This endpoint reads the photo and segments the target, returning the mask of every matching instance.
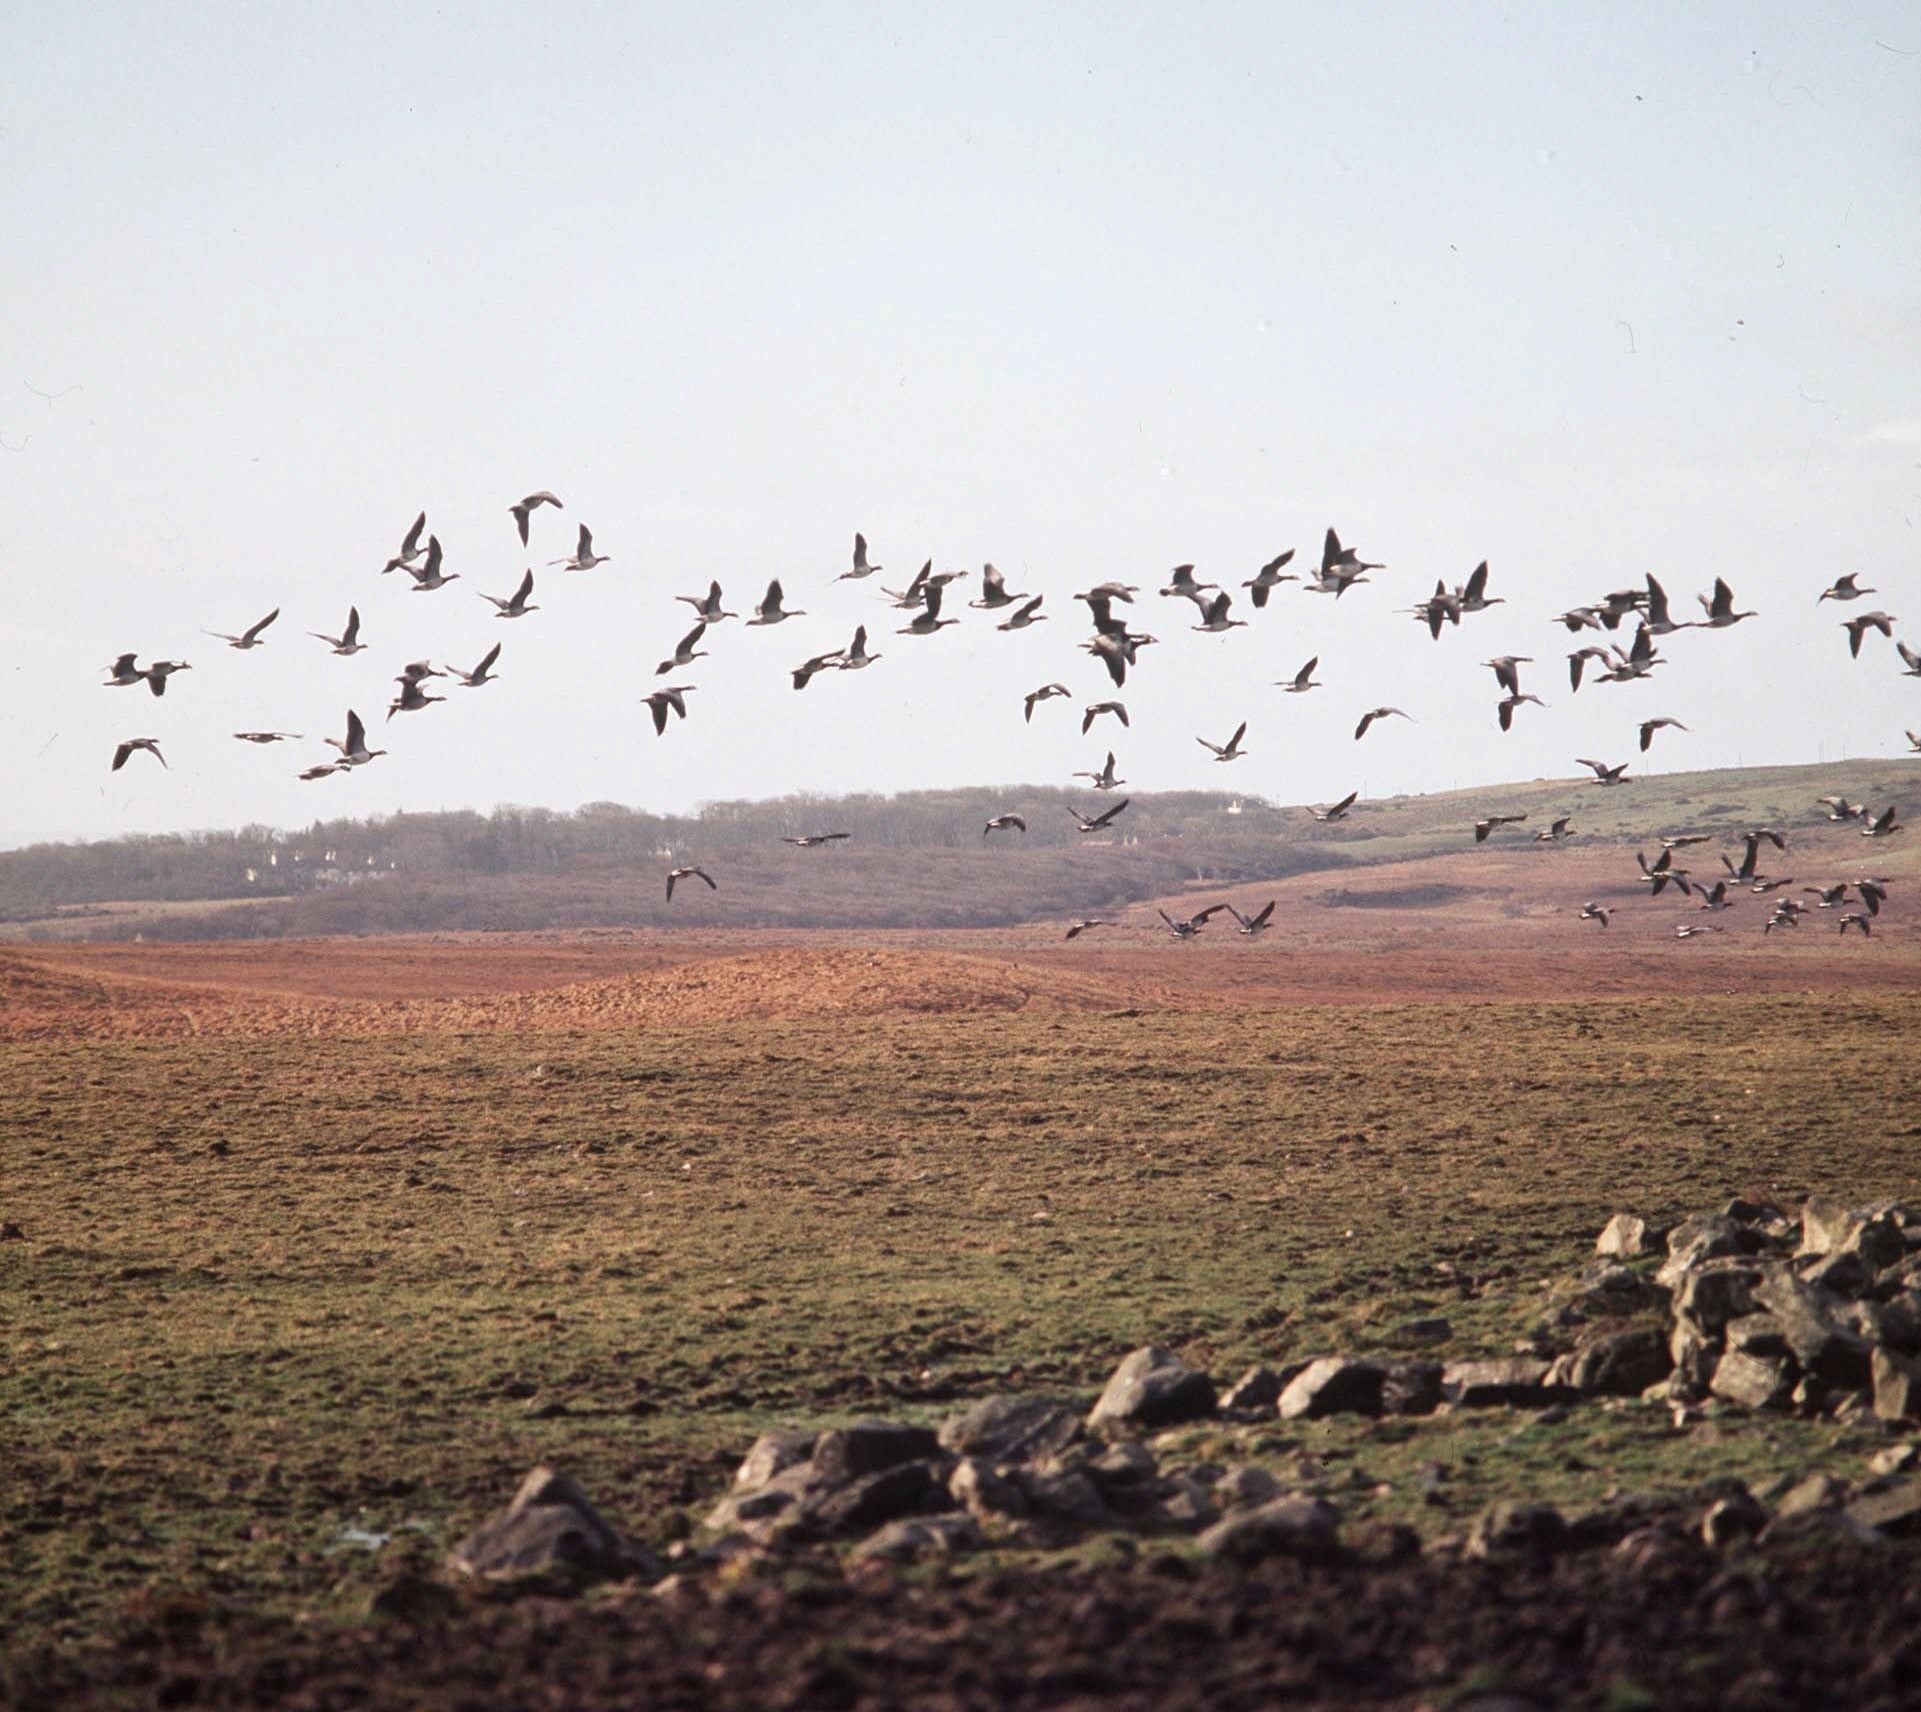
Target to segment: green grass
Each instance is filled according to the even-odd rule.
[[[1162,1340],[1227,1380],[1250,1361],[1391,1346],[1400,1321],[1441,1314],[1454,1326],[1445,1354],[1502,1353],[1538,1316],[1545,1282],[1579,1269],[1612,1210],[1678,1215],[1738,1192],[1790,1201],[1817,1189],[1856,1199],[1917,1194],[1921,1152],[1906,1079],[1921,1001],[1901,995],[1085,1016],[953,1017],[610,1034],[0,1046],[1,1210],[30,1240],[0,1245],[1,1631],[87,1637],[169,1597],[293,1614],[349,1614],[398,1561],[429,1561],[541,1459],[574,1471],[616,1519],[658,1541],[703,1509],[760,1426],[880,1412],[936,1417],[956,1398],[1017,1386],[1094,1389],[1127,1348]],[[1550,1429],[1504,1413],[1421,1422],[1193,1431],[1193,1454],[1325,1459],[1344,1508],[1437,1524],[1502,1491],[1576,1502],[1733,1472],[1857,1467],[1861,1440],[1829,1427],[1760,1420],[1677,1438],[1657,1411],[1594,1408]],[[1434,1459],[1459,1468],[1444,1510],[1421,1503],[1411,1471]],[[353,1525],[404,1532],[378,1555],[340,1541]]]

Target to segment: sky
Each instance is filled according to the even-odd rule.
[[[1225,788],[1289,804],[1577,774],[1577,755],[1672,770],[1899,753],[1921,721],[1921,686],[1875,634],[1851,662],[1840,618],[1879,606],[1921,647],[1921,25],[1910,6],[1031,5],[97,5],[15,1],[0,23],[0,846],[400,811],[610,801],[681,813],[706,800],[977,785],[993,809],[1116,754],[1132,789]],[[1720,574],[1757,616],[1730,630],[1673,635],[1651,681],[1569,692],[1559,611],[1655,573],[1684,617]],[[1314,562],[1328,526],[1385,568],[1337,602],[1288,584],[1258,613],[1236,586],[1284,548]],[[1141,586],[1134,624],[1161,638],[1115,693],[1072,592],[1110,578]],[[772,576],[806,615],[772,628],[715,625],[694,668],[655,678],[711,578],[744,619]],[[394,672],[420,656],[470,667],[499,639],[498,683],[386,720]],[[1499,605],[1432,640],[1407,610],[1486,558]],[[958,572],[938,636],[902,636],[884,596],[927,561]],[[426,594],[379,570],[423,506],[456,581]],[[1196,635],[1193,606],[1155,593],[1179,562],[1232,589],[1244,629]],[[990,560],[1050,618],[1016,635],[963,606]],[[792,689],[789,670],[867,623],[877,664]],[[387,757],[302,783],[354,707]],[[102,682],[122,651],[191,662],[162,699]],[[1531,655],[1522,686],[1544,697],[1500,733],[1489,656]],[[687,719],[657,738],[640,699],[660,682],[694,683]],[[539,612],[503,622],[477,593],[507,594],[532,566]],[[579,575],[552,568],[584,522],[611,562]],[[522,549],[506,507],[538,487],[559,493]],[[336,633],[357,603],[367,652],[338,659],[309,632]],[[154,735],[171,765],[107,766],[117,742]],[[1080,734],[1081,707],[1119,694],[1133,722]],[[242,654],[202,632],[240,630],[279,606],[263,646]],[[1846,610],[1816,596],[1844,570],[1880,592]],[[838,582],[859,529],[884,574]],[[1247,720],[1246,758],[1224,767],[1203,750]],[[1274,687],[1315,654],[1322,688],[1300,697]],[[1640,757],[1635,727],[1654,714],[1683,720]],[[1022,717],[1026,693],[1055,680],[1073,692]],[[1352,739],[1360,713],[1386,703],[1408,712]],[[267,727],[304,740],[256,748],[230,733]]]

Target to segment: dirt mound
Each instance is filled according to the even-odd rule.
[[[84,974],[47,966],[25,956],[0,951],[0,1040],[18,1040],[152,1034],[171,1035],[200,1033],[215,1013],[230,1011],[233,1003],[224,996],[208,990],[133,976]]]

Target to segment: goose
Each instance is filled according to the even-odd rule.
[[[1532,657],[1500,655],[1481,663],[1495,672],[1498,687],[1510,695],[1519,695],[1518,665],[1532,662]]]
[[[1458,626],[1461,615],[1460,603],[1457,597],[1447,591],[1443,582],[1437,580],[1434,594],[1408,611],[1416,620],[1426,625],[1433,639],[1438,640],[1444,623],[1452,622]]]
[[[352,656],[367,646],[358,640],[360,618],[356,606],[350,606],[347,622],[342,634],[338,638],[315,632],[309,634],[329,644],[335,655]]]
[[[1604,787],[1611,787],[1627,781],[1628,762],[1612,766],[1586,758],[1576,758],[1577,764],[1589,767],[1594,771],[1598,784]]]
[[[1476,843],[1484,843],[1492,831],[1500,826],[1525,822],[1528,818],[1527,813],[1507,815],[1490,815],[1477,821],[1474,826],[1474,835]]]
[[[1303,588],[1309,592],[1333,595],[1337,600],[1349,588],[1369,581],[1362,570],[1338,565],[1332,568],[1324,567],[1314,581],[1304,581]]]
[[[658,664],[655,675],[663,675],[671,671],[688,666],[697,658],[708,657],[708,651],[700,649],[696,646],[703,637],[708,622],[702,618],[676,645],[672,656]]]
[[[669,870],[666,881],[666,900],[671,903],[676,882],[688,878],[697,878],[703,881],[713,890],[717,890],[717,885],[713,878],[702,868],[696,865],[686,865]]]
[[[1666,635],[1684,628],[1699,627],[1695,621],[1676,621],[1671,616],[1668,599],[1664,588],[1651,573],[1646,576],[1646,615],[1643,626],[1656,636]]]
[[[1749,887],[1750,892],[1756,895],[1767,895],[1778,889],[1795,883],[1795,876],[1787,876],[1778,878],[1756,875]]]
[[[1353,573],[1350,581],[1364,571],[1385,566],[1361,560],[1354,549],[1343,547],[1335,530],[1330,526],[1325,535],[1321,572],[1324,581],[1331,575]]]
[[[812,657],[791,671],[793,686],[796,691],[803,690],[814,675],[831,666],[837,666],[841,652],[837,650],[826,654]]]
[[[530,494],[509,508],[511,514],[515,520],[521,544],[525,547],[529,541],[529,521],[531,513],[543,505],[551,505],[558,509],[564,508],[561,500],[550,491],[541,490]]]
[[[383,567],[382,574],[386,574],[397,568],[410,568],[423,550],[419,545],[421,536],[426,526],[426,514],[424,509],[417,517],[404,536],[398,552]]]
[[[1712,834],[1663,835],[1660,839],[1663,849],[1670,851],[1696,845],[1704,844],[1712,841]]]
[[[1290,548],[1260,567],[1256,576],[1240,585],[1251,591],[1252,604],[1257,609],[1265,609],[1271,590],[1285,582],[1302,580],[1295,574],[1279,574],[1295,555],[1295,549]]]
[[[1675,937],[1680,940],[1684,940],[1711,932],[1716,934],[1725,930],[1719,924],[1690,924],[1684,923],[1676,927]]]
[[[1830,822],[1841,822],[1865,817],[1867,812],[1866,805],[1851,803],[1845,796],[1829,795],[1817,799],[1817,804],[1826,806],[1829,812],[1826,817]]]
[[[883,656],[866,652],[867,633],[865,625],[859,625],[848,649],[844,651],[839,663],[839,670],[857,670],[862,669]]]
[[[1230,902],[1225,908],[1234,916],[1239,926],[1239,932],[1244,936],[1255,937],[1270,927],[1276,900],[1270,899],[1264,907],[1251,917],[1243,914]]]
[[[454,668],[454,676],[459,679],[460,687],[482,687],[493,680],[492,668],[501,651],[502,644],[496,642],[482,658],[471,672]]]
[[[1777,927],[1799,927],[1802,907],[1794,904],[1790,899],[1779,902],[1763,925],[1762,930],[1765,936]]]
[[[1230,762],[1239,758],[1248,752],[1239,746],[1247,728],[1247,722],[1243,721],[1237,728],[1225,746],[1215,744],[1207,739],[1197,737],[1196,741],[1212,752],[1217,762]]]
[[[1541,698],[1530,693],[1521,693],[1504,697],[1496,703],[1498,722],[1501,730],[1505,732],[1511,730],[1514,713],[1519,706],[1526,703],[1543,706],[1547,705]]]
[[[1489,610],[1494,604],[1505,604],[1504,597],[1486,597],[1485,590],[1489,574],[1489,562],[1483,559],[1470,575],[1465,584],[1456,588],[1454,592],[1459,612],[1471,613]]]
[[[1878,916],[1881,903],[1886,899],[1890,882],[1885,879],[1861,879],[1854,882],[1860,899],[1870,915]]]
[[[1892,638],[1892,627],[1898,620],[1892,615],[1876,610],[1842,622],[1841,627],[1848,632],[1851,657],[1858,658],[1864,634],[1870,628],[1875,629],[1886,638]]]
[[[248,731],[232,733],[235,739],[262,745],[284,740],[301,740],[301,734],[272,731]]]
[[[1612,910],[1602,906],[1595,901],[1589,899],[1578,912],[1578,919],[1587,920],[1598,920],[1603,928],[1608,927]]]
[[[928,588],[942,588],[958,580],[965,580],[971,573],[965,571],[931,572],[931,562],[922,568],[921,579]]]
[[[983,841],[990,834],[998,830],[1015,830],[1024,834],[1027,829],[1027,822],[1020,815],[1012,813],[1004,813],[988,819],[983,830]]]
[[[897,591],[883,587],[883,593],[889,597],[895,607],[900,610],[912,610],[922,605],[932,574],[932,562],[930,558],[922,566],[905,590]]]
[[[1812,886],[1803,886],[1803,892],[1817,897],[1818,901],[1816,908],[1821,909],[1835,908],[1846,900],[1849,889],[1849,882],[1841,882],[1826,887]]]
[[[1645,607],[1649,598],[1645,589],[1634,588],[1614,591],[1605,596],[1595,609],[1603,627],[1611,631],[1616,629],[1623,618]]]
[[[348,715],[345,740],[328,737],[324,741],[341,752],[341,761],[332,764],[337,767],[353,768],[370,763],[372,759],[387,753],[383,750],[370,750],[366,743],[364,725],[359,715],[350,708]]]
[[[1656,731],[1666,728],[1672,728],[1684,731],[1692,730],[1677,719],[1663,716],[1648,719],[1639,724],[1639,741],[1640,749],[1644,754],[1648,751]]]
[[[1555,819],[1548,829],[1535,833],[1533,837],[1535,842],[1554,842],[1570,837],[1571,816],[1563,816]]]
[[[1105,713],[1117,717],[1124,728],[1130,727],[1130,719],[1125,705],[1118,701],[1105,701],[1086,705],[1084,710],[1082,732],[1086,735],[1097,717]]]
[[[411,566],[404,567],[414,579],[413,592],[430,592],[458,579],[459,574],[443,575],[441,569],[443,553],[436,535],[429,535],[425,563],[419,567]]]
[[[1096,655],[1106,667],[1116,688],[1124,687],[1127,668],[1136,663],[1138,648],[1157,642],[1153,636],[1119,629],[1111,632],[1105,631],[1081,646]]]
[[[121,741],[116,747],[110,770],[118,772],[134,752],[143,750],[150,753],[160,762],[164,769],[170,770],[159,748],[157,739],[149,737],[138,737]]]
[[[1217,634],[1226,632],[1235,627],[1247,627],[1247,621],[1229,618],[1228,614],[1231,603],[1231,595],[1222,591],[1211,601],[1201,606],[1203,622],[1190,628],[1197,631]]]
[[[1163,597],[1184,597],[1204,605],[1201,597],[1205,590],[1218,590],[1219,584],[1198,582],[1194,577],[1194,564],[1177,565],[1171,572],[1169,584],[1158,590]]]
[[[1308,806],[1308,811],[1315,821],[1322,823],[1333,823],[1344,819],[1358,797],[1358,791],[1353,791],[1335,804],[1325,807]]]
[[[120,654],[106,670],[109,675],[103,687],[126,687],[146,681],[146,673],[135,668],[136,652]]]
[[[1069,925],[1064,937],[1070,941],[1088,930],[1116,924],[1112,921],[1100,918],[1083,918]]]
[[[984,564],[982,574],[982,597],[969,603],[971,607],[988,610],[998,609],[1028,598],[1023,595],[1011,594],[1006,590],[1002,574],[991,562]]]
[[[344,762],[320,763],[305,769],[296,776],[303,781],[309,781],[353,770]]]
[[[1711,597],[1700,595],[1696,597],[1709,616],[1701,627],[1716,628],[1727,628],[1748,617],[1759,615],[1755,611],[1739,612],[1734,611],[1732,591],[1725,578],[1716,577]]]
[[[1856,912],[1849,912],[1839,917],[1839,931],[1844,937],[1850,926],[1857,927],[1864,938],[1871,937],[1871,922],[1869,916]]]
[[[921,636],[935,634],[940,628],[958,624],[959,620],[940,617],[943,594],[942,587],[938,584],[931,582],[926,586],[925,599],[921,609],[908,625],[898,629],[897,633]]]
[[[1577,606],[1558,614],[1553,622],[1561,623],[1572,634],[1588,628],[1599,630],[1604,628],[1599,608],[1592,606]]]
[[[738,617],[737,613],[722,609],[722,587],[716,580],[711,582],[709,591],[705,597],[678,595],[675,599],[693,606],[704,623],[713,623],[728,618]]]
[[[783,836],[781,841],[800,848],[813,848],[837,841],[849,839],[852,834],[842,831],[794,836]]]
[[[1305,693],[1315,687],[1322,687],[1318,680],[1313,679],[1312,674],[1318,664],[1319,656],[1311,658],[1297,673],[1293,679],[1285,681],[1277,681],[1277,687],[1282,687],[1289,693]]]
[[[1889,806],[1879,817],[1872,820],[1860,830],[1860,835],[1869,838],[1891,836],[1906,829],[1898,822],[1896,806]]]
[[[1612,651],[1606,647],[1596,646],[1587,646],[1570,653],[1567,657],[1569,663],[1571,688],[1576,693],[1581,686],[1585,666],[1589,660],[1605,662],[1611,658]]]
[[[1106,829],[1119,814],[1127,808],[1131,799],[1124,799],[1098,816],[1089,817],[1071,808],[1066,809],[1076,821],[1080,832],[1084,835]]]
[[[761,601],[755,606],[755,616],[745,622],[751,626],[768,626],[780,623],[791,617],[805,615],[805,609],[786,610],[783,606],[783,593],[780,580],[772,579]]]
[[[1880,591],[1873,588],[1860,587],[1857,580],[1859,573],[1847,573],[1838,577],[1835,582],[1818,596],[1817,605],[1830,599],[1849,601]]]
[[[1896,640],[1897,652],[1904,665],[1903,675],[1921,677],[1921,653],[1909,647],[1903,642]]]
[[[1078,771],[1071,776],[1089,779],[1096,791],[1107,791],[1125,784],[1125,780],[1117,777],[1115,754],[1109,751],[1102,769],[1098,772]]]
[[[1157,913],[1177,939],[1186,940],[1195,937],[1213,915],[1227,908],[1225,904],[1217,904],[1206,908],[1186,920],[1177,921],[1167,915],[1164,910],[1157,909]]]
[[[1730,907],[1737,900],[1729,895],[1727,880],[1716,880],[1711,887],[1702,888],[1699,893],[1700,899],[1699,908],[1712,911],[1717,911]]]
[[[444,696],[426,694],[419,679],[407,679],[402,681],[403,685],[400,695],[389,705],[387,716],[388,722],[398,712],[418,711],[431,704],[446,701]]]
[[[161,660],[150,663],[144,674],[152,694],[157,697],[165,695],[167,681],[171,675],[179,671],[192,669],[190,663]]]
[[[541,609],[536,605],[528,602],[534,586],[534,574],[532,568],[528,568],[512,597],[502,598],[482,593],[480,597],[486,599],[496,607],[496,619],[515,619],[525,616],[528,612]]]
[[[1108,581],[1093,586],[1090,590],[1078,592],[1073,598],[1086,602],[1094,612],[1098,623],[1102,615],[1103,609],[1116,600],[1132,605],[1134,595],[1140,592],[1139,585],[1129,585],[1114,581]]]
[[[1363,715],[1354,732],[1354,740],[1359,741],[1366,733],[1372,724],[1389,716],[1398,716],[1412,721],[1412,717],[1399,708],[1384,706],[1369,711]]]
[[[1642,881],[1650,886],[1650,895],[1658,897],[1667,885],[1672,884],[1685,896],[1692,894],[1689,880],[1690,870],[1673,866],[1673,853],[1671,849],[1665,849],[1651,866],[1643,854],[1637,851],[1637,862],[1640,868]]]
[[[610,556],[594,554],[591,531],[584,523],[578,526],[577,546],[573,555],[549,562],[550,566],[558,566],[567,571],[587,572],[602,563],[611,562]]]
[[[277,606],[272,612],[237,636],[207,631],[202,633],[228,642],[230,646],[242,650],[247,650],[261,644],[261,633],[279,617],[280,610]]]
[[[1038,613],[1045,596],[1034,596],[997,626],[998,630],[1010,632],[1025,628],[1035,622],[1046,621],[1047,615]],[[969,604],[981,605],[977,602]]]
[[[851,569],[843,573],[835,580],[856,580],[868,577],[883,569],[881,565],[869,563],[867,541],[862,533],[856,532],[854,537]]]
[[[1072,693],[1065,685],[1057,683],[1048,683],[1025,697],[1025,721],[1031,723],[1032,714],[1036,704],[1045,700],[1068,696]]]
[[[682,719],[686,719],[685,694],[693,692],[698,686],[669,686],[654,692],[641,699],[649,708],[657,736],[664,734],[670,709]]]
[[[1911,730],[1905,730],[1904,734],[1907,738],[1912,752],[1921,753],[1921,734]]]
[[[1610,663],[1602,675],[1607,682],[1631,682],[1648,676],[1662,661],[1652,644],[1653,631],[1644,623],[1637,627],[1634,639],[1626,653],[1615,647],[1608,656]]]
[[[394,681],[401,684],[418,683],[432,677],[446,677],[447,673],[434,667],[429,659],[421,659],[405,664]]]

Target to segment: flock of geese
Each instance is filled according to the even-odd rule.
[[[1721,576],[1698,598],[1704,617],[1676,620],[1663,584],[1650,573],[1641,585],[1619,589],[1554,616],[1571,636],[1596,636],[1566,654],[1571,694],[1588,684],[1646,681],[1665,663],[1656,643],[1682,630],[1727,630],[1758,614],[1737,608],[1731,586]],[[1654,898],[1671,888],[1710,913],[1725,911],[1744,893],[1769,896],[1795,883],[1757,870],[1760,847],[1786,848],[1778,830],[1759,827],[1744,835],[1745,859],[1706,885],[1674,861],[1675,851],[1706,840],[1706,834],[1664,838],[1658,858],[1639,857],[1640,879]],[[1109,580],[1077,593],[1093,632],[1082,644],[1119,692],[1157,637],[1133,626],[1138,586]],[[1258,613],[1285,583],[1337,601],[1385,565],[1364,559],[1328,528],[1317,571],[1290,572],[1294,549],[1279,553],[1239,586]],[[901,590],[879,585],[891,608],[905,617],[894,633],[923,639],[958,624],[948,592],[970,573],[935,570],[930,559]],[[491,685],[502,645],[496,642],[470,669],[419,659],[401,667],[386,720],[449,700],[428,687],[436,680],[470,691]],[[1802,887],[1820,898],[1812,907],[1785,896],[1774,901],[1763,931],[1796,926],[1809,911],[1837,909],[1855,890],[1862,908],[1838,916],[1840,930],[1868,935],[1888,890],[1884,878]],[[1506,602],[1490,593],[1485,559],[1457,586],[1437,579],[1433,592],[1406,611],[1434,637]],[[1185,564],[1174,567],[1158,596],[1193,606],[1196,632],[1219,635],[1251,625],[1233,614],[1234,595]],[[404,572],[414,593],[434,593],[457,581],[422,511],[380,573]],[[727,607],[720,582],[712,579],[705,593],[675,596],[694,610],[694,623],[656,668],[655,677],[677,675],[704,657],[710,628],[741,616]],[[967,609],[998,615],[995,628],[1011,633],[1048,620],[1044,595],[1013,591],[990,562]],[[370,746],[363,718],[349,708],[342,736],[323,739],[335,751],[297,773],[306,782],[351,772],[389,753]],[[1532,657],[1500,653],[1481,663],[1494,674],[1498,726],[1508,732],[1521,708],[1547,704],[1521,684]],[[884,657],[870,648],[867,623],[858,623],[846,646],[812,655],[790,670],[796,692],[825,671],[861,671]],[[1895,617],[1877,608],[1841,621],[1851,657],[1858,660],[1870,632],[1893,642],[1905,675],[1921,677],[1921,655],[1894,636]],[[157,699],[190,662],[161,658],[139,667],[137,652],[126,652],[107,668],[108,687],[146,686]],[[1227,912],[1250,939],[1269,929],[1273,900],[1251,918],[1225,902],[1178,921],[1160,912],[1167,929],[1181,941],[1196,938],[1214,916]],[[1861,836],[1878,840],[1904,831],[1894,806],[1879,811],[1834,796],[1822,800],[1831,821],[1861,820]],[[694,683],[669,681],[643,697],[657,735],[686,717]],[[477,591],[503,622],[540,612],[531,566],[508,594]],[[744,624],[766,629],[806,615],[773,579]],[[547,569],[580,574],[612,562],[581,523],[572,553],[547,561]],[[539,489],[507,507],[521,546],[530,546],[535,515],[564,505],[553,492]],[[278,606],[242,632],[205,632],[241,653],[261,647],[280,614]],[[356,602],[339,634],[308,632],[338,656],[364,651]],[[1130,729],[1129,710],[1120,699],[1100,699],[1081,708],[1083,736],[1103,717]],[[1219,765],[1243,758],[1249,722],[1243,719],[1225,742],[1195,736]],[[1098,813],[1069,809],[1082,836],[1108,831],[1130,804],[1125,798]],[[116,772],[143,751],[167,767],[158,738],[138,735],[119,742],[110,765]],[[856,532],[850,566],[836,581],[864,581],[884,574]],[[1294,695],[1321,689],[1318,654],[1274,686]],[[1630,783],[1630,762],[1579,758],[1604,788]],[[1100,769],[1075,773],[1103,794],[1125,784],[1111,749]],[[1024,696],[1024,719],[1031,724],[1038,706],[1074,695],[1066,684],[1050,681]],[[1691,729],[1675,718],[1657,715],[1638,722],[1638,752],[1645,754],[1660,731]],[[1816,600],[1847,604],[1877,592],[1841,575]],[[1363,711],[1352,733],[1358,743],[1382,720],[1415,718],[1397,705]],[[1341,822],[1359,799],[1357,790],[1334,803],[1306,807],[1319,824]],[[1026,832],[1024,817],[1006,812],[989,818],[981,836]],[[258,745],[300,740],[300,734],[269,729],[234,732],[235,739]],[[1474,824],[1476,844],[1528,816],[1494,814]],[[681,880],[718,883],[700,866],[678,866],[666,878],[668,900]],[[846,839],[846,832],[817,832],[784,840],[805,850]],[[1530,836],[1556,844],[1571,835],[1571,815]],[[1590,900],[1576,914],[1606,927],[1615,910]],[[1722,930],[1713,922],[1683,921],[1678,939]],[[1090,917],[1069,925],[1067,939],[1113,923]],[[1921,753],[1921,733],[1907,732],[1911,752]]]

